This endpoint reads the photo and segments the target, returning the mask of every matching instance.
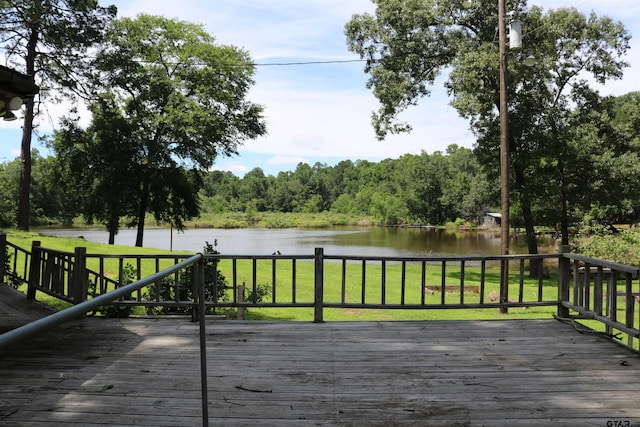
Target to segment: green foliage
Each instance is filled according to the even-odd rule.
[[[189,266],[181,271],[177,278],[174,276],[165,277],[158,285],[154,284],[147,287],[144,298],[151,301],[158,299],[161,301],[173,301],[192,302],[196,300],[196,296],[192,287],[193,276],[194,272],[193,266]],[[218,262],[213,260],[207,260],[204,267],[205,285],[205,301],[226,301],[228,297],[227,295],[228,285],[226,278],[218,268]],[[184,314],[192,312],[192,307],[160,307],[152,307],[149,312],[153,314]],[[203,254],[219,254],[216,248],[217,240],[212,244],[206,242],[203,250]],[[208,308],[206,313],[211,314],[215,313],[215,308]]]
[[[250,287],[245,288],[245,292],[244,299],[245,301],[249,301],[255,303],[260,303],[265,301],[267,297],[271,296],[271,287],[267,284],[257,284],[255,291]]]
[[[628,265],[640,265],[640,229],[634,228],[618,232],[607,226],[594,226],[590,228],[593,234],[586,236],[576,237],[573,242],[573,251],[585,256],[607,260]]]
[[[6,284],[7,284],[15,289],[17,289],[22,285],[22,281],[18,277],[16,273],[11,270],[11,255],[7,246],[5,249],[4,265],[5,277],[4,279]]]
[[[0,227],[9,227],[16,224],[18,205],[17,206],[20,171],[20,163],[18,159],[11,162],[0,164]]]
[[[462,217],[469,221],[478,222],[480,217],[492,203],[495,195],[486,189],[492,188],[485,175],[481,171],[472,151],[452,144],[445,154],[437,152],[432,155],[423,152],[419,155],[405,155],[397,159],[386,159],[379,163],[343,161],[334,166],[299,164],[293,172],[282,172],[275,176],[265,176],[261,169],[256,168],[242,178],[235,177],[229,173],[214,171],[205,175],[201,198],[205,211],[221,213],[244,212],[244,220],[253,225],[266,224],[261,219],[265,212],[278,212],[311,214],[329,211],[336,214],[373,217],[381,224],[420,223],[442,224]],[[279,219],[266,221],[268,227],[295,227],[297,221]],[[476,188],[472,196],[467,196],[471,185]]]
[[[98,308],[98,313],[110,318],[127,318],[133,313],[133,307],[128,305],[109,305]],[[126,264],[123,268],[120,285],[123,286],[132,283],[137,280],[137,271],[134,266],[130,264]],[[90,292],[93,286],[93,290],[95,293],[95,284],[90,285]]]

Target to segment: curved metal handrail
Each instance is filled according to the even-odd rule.
[[[203,259],[203,254],[197,254],[164,270],[94,298],[88,300],[22,326],[9,331],[0,335],[0,350],[12,343],[26,338],[49,329],[71,319],[75,319],[112,302],[117,299],[127,295],[180,270]]]

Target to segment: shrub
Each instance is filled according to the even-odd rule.
[[[128,305],[107,305],[99,308],[91,314],[93,315],[98,314],[111,318],[126,318],[130,316],[133,310],[133,307]],[[123,286],[134,282],[137,278],[137,271],[131,264],[127,264],[123,267],[122,278],[122,283],[119,285]],[[95,282],[89,282],[88,291],[89,295],[95,297],[97,293]]]
[[[144,298],[151,301],[155,300],[156,295],[159,291],[160,301],[195,301],[195,296],[192,288],[193,266],[189,266],[181,271],[176,282],[175,276],[169,276],[162,280],[157,289],[155,284],[148,286],[148,292],[145,293]],[[228,283],[225,276],[217,269],[217,261],[213,260],[207,260],[204,267],[205,283],[205,301],[226,301],[227,297],[226,293],[228,288]],[[182,314],[191,313],[193,307],[166,307],[158,306],[146,310],[151,314]],[[206,241],[203,250],[203,254],[220,254],[216,249],[218,241],[214,241],[213,245]],[[215,308],[208,308],[206,312],[209,314],[215,313]]]
[[[5,247],[4,269],[5,273],[5,283],[14,288],[18,289],[22,282],[16,273],[11,270],[11,255],[9,252],[8,247]]]
[[[614,262],[630,265],[637,265],[640,261],[640,229],[631,229],[623,231],[619,233],[613,233],[609,228],[600,228],[597,233],[588,236],[575,239],[573,243],[574,248],[574,252],[590,257],[603,259]]]

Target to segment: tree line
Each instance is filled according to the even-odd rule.
[[[380,162],[343,160],[335,165],[299,163],[293,171],[280,172],[276,175],[267,175],[258,167],[240,177],[228,171],[210,171],[203,174],[201,187],[197,195],[199,211],[212,213],[247,212],[317,213],[330,212],[375,218],[380,224],[442,224],[460,219],[474,223],[496,203],[499,191],[495,183],[491,183],[480,167],[471,149],[450,145],[445,152],[407,154],[395,159],[386,159]],[[93,218],[90,214],[91,194],[84,191],[69,191],[68,175],[61,173],[62,163],[56,156],[42,157],[35,149],[32,154],[33,164],[32,199],[34,224],[58,224],[71,225],[79,216],[90,222]],[[9,226],[14,223],[17,212],[16,198],[20,159],[0,164],[0,198],[4,203],[0,212],[0,226]],[[101,188],[103,199],[117,198],[121,188],[115,186]]]
[[[452,222],[479,224],[486,213],[499,211],[500,199],[499,165],[482,165],[477,150],[451,145],[443,152],[407,154],[395,159],[386,159],[379,162],[343,160],[334,165],[301,163],[293,170],[267,176],[261,168],[255,168],[241,177],[227,171],[208,171],[202,175],[202,184],[196,195],[198,212],[219,214],[243,212],[249,214],[257,212],[314,213],[329,212],[374,218],[379,224],[392,225],[404,224],[441,225]],[[589,169],[597,170],[598,180],[585,180],[572,197],[570,223],[636,223],[640,218],[640,179],[628,179],[638,172],[640,150],[637,146],[621,144],[625,134],[637,142],[640,129],[640,92],[621,97],[608,99],[595,121],[594,110],[589,111],[594,128],[591,137],[594,148],[583,147],[580,158],[571,163],[577,169],[567,168],[573,175],[586,177]],[[91,194],[83,191],[69,191],[68,175],[61,173],[64,163],[54,156],[43,157],[35,150],[32,154],[33,162],[32,203],[34,224],[70,224],[79,217],[92,221],[88,204],[92,203]],[[20,160],[0,164],[0,227],[15,224]],[[532,204],[532,213],[537,219],[536,226],[546,226],[560,231],[558,204],[550,197],[547,201],[542,197]],[[521,205],[513,202],[511,214],[513,226],[524,226]],[[117,199],[120,189],[115,186],[101,188],[103,199]],[[539,193],[548,192],[549,183],[540,180]],[[612,139],[609,149],[598,138]],[[637,126],[634,131],[628,126],[633,123]],[[590,138],[585,138],[582,145],[586,145]]]

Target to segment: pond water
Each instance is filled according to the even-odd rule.
[[[198,252],[202,250],[206,242],[212,243],[217,240],[219,251],[224,254],[233,255],[268,255],[278,252],[282,254],[311,255],[316,247],[322,247],[327,255],[378,256],[481,255],[496,255],[500,253],[500,240],[499,233],[482,232],[456,232],[445,230],[417,228],[354,227],[322,228],[324,229],[293,228],[281,229],[252,228],[234,229],[191,229],[180,232],[166,228],[146,228],[144,235],[144,247]],[[41,234],[69,237],[82,237],[88,241],[102,243],[108,243],[108,233],[101,228],[73,228],[69,229],[38,229]],[[136,229],[123,229],[116,237],[115,244],[135,246]],[[515,238],[511,246],[513,253],[527,253]]]

